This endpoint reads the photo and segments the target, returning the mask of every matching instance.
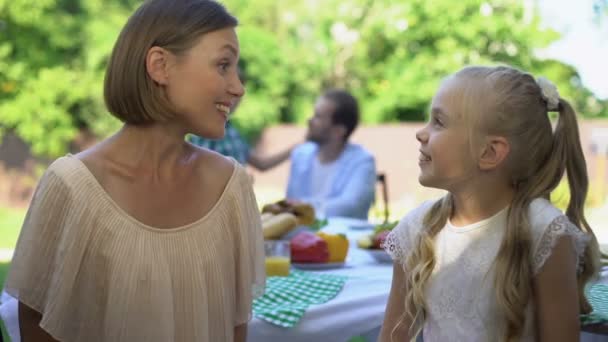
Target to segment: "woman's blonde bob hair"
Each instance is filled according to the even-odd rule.
[[[104,83],[104,99],[108,111],[125,123],[135,125],[143,125],[166,120],[174,116],[175,112],[167,97],[164,88],[152,80],[146,71],[146,56],[150,48],[156,46],[165,49],[178,56],[182,55],[195,45],[200,37],[206,33],[239,25],[237,20],[219,2],[208,0],[150,0],[142,4],[130,18],[122,30],[114,46],[106,71]]]

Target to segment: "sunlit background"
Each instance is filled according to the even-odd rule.
[[[556,83],[563,97],[571,101],[588,127],[608,127],[608,5],[606,0],[498,0],[494,1],[474,0],[301,0],[227,0],[223,3],[238,17],[242,64],[247,80],[247,94],[235,118],[235,123],[253,145],[266,129],[279,125],[302,125],[310,114],[314,98],[326,87],[346,87],[358,97],[362,105],[363,125],[368,127],[383,125],[404,127],[424,121],[426,108],[440,80],[466,64],[509,64],[549,78]],[[107,135],[120,125],[103,107],[101,86],[106,61],[119,31],[128,16],[141,2],[134,0],[0,0],[0,166],[0,263],[0,285],[3,280],[32,191],[41,173],[51,160],[68,152],[78,150]],[[590,165],[593,202],[587,212],[602,241],[608,243],[605,152],[596,145],[590,155],[595,161]],[[274,200],[285,184],[269,184],[259,181],[256,188],[260,202]],[[395,220],[409,208],[400,199],[409,195],[398,193],[390,204]],[[392,174],[389,179],[416,178],[416,174]],[[605,130],[595,130],[598,139],[606,141]],[[568,196],[565,187],[560,187],[560,196]],[[383,151],[398,158],[398,151]]]

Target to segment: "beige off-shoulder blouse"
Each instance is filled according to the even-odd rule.
[[[234,161],[234,171],[222,195],[210,212],[196,222],[173,229],[159,229],[143,224],[122,210],[108,195],[82,162],[74,156],[69,155],[55,160],[40,180],[22,229],[6,284],[6,291],[42,314],[41,327],[61,341],[196,341],[209,342],[232,341],[234,327],[247,322],[251,318],[252,299],[262,293],[265,282],[263,240],[259,213],[249,177],[243,167]]]

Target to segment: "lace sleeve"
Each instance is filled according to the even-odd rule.
[[[407,235],[407,230],[408,225],[406,222],[405,217],[388,235],[383,244],[382,247],[391,257],[392,259],[401,263],[405,261],[406,251],[409,250],[409,245]]]
[[[555,218],[547,227],[543,233],[538,244],[538,246],[534,252],[532,263],[533,269],[535,276],[539,272],[542,267],[551,254],[559,238],[563,236],[570,236],[572,239],[576,256],[577,270],[579,273],[582,269],[583,255],[588,242],[590,241],[590,236],[579,229],[572,223],[569,220],[564,214]]]
[[[418,232],[422,229],[422,223],[424,216],[433,204],[433,201],[426,201],[403,218],[395,228],[389,233],[382,246],[382,247],[391,257],[395,261],[403,263],[409,252],[413,243],[413,239],[417,236]]]

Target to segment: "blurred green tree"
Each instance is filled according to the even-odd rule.
[[[256,1],[256,6],[247,6],[249,0],[226,0],[227,5],[241,20],[240,35],[243,48],[242,59],[252,60],[257,70],[252,74],[246,71],[249,80],[257,84],[273,77],[270,83],[284,80],[275,89],[284,89],[280,96],[268,96],[265,89],[248,89],[248,94],[243,106],[235,117],[247,130],[255,132],[257,127],[251,127],[262,122],[273,122],[277,117],[286,122],[302,122],[311,114],[314,99],[324,87],[348,87],[359,97],[363,105],[363,122],[371,123],[424,120],[427,106],[441,78],[467,64],[491,64],[506,63],[547,77],[557,83],[563,96],[571,100],[582,114],[594,117],[608,115],[607,104],[599,100],[581,84],[580,78],[575,68],[553,60],[540,60],[534,53],[559,38],[558,33],[541,27],[538,14],[530,2],[502,0],[494,1],[470,0],[456,2],[448,0],[429,1],[419,0],[406,1],[392,0],[374,1],[366,0]],[[271,68],[263,72],[259,60],[272,59]],[[270,40],[278,48],[264,48]],[[246,104],[256,96],[255,106]],[[249,31],[256,31],[255,39]]]
[[[506,63],[549,78],[557,84],[563,96],[572,101],[579,112],[589,117],[608,116],[608,104],[598,99],[583,86],[575,69],[558,61],[538,59],[535,52],[559,38],[558,34],[541,26],[533,2],[512,0],[411,0],[406,2],[401,0],[224,0],[225,5],[241,20],[238,30],[244,71],[247,78],[247,94],[235,117],[235,122],[252,141],[265,126],[281,122],[303,123],[311,113],[315,98],[324,89],[331,87],[348,87],[361,101],[364,124],[424,120],[428,103],[442,78],[467,64],[489,64]],[[129,15],[141,0],[0,0],[0,131],[13,130],[31,145],[36,154],[52,157],[62,154],[79,129],[87,128],[103,137],[120,125],[103,107],[102,84],[105,65],[119,31]]]

